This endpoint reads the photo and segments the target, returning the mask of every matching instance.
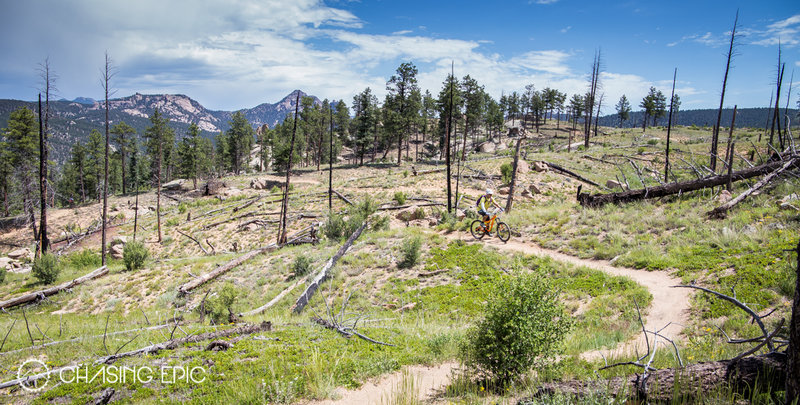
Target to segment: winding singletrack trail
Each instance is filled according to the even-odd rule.
[[[494,237],[486,237],[480,241],[474,239],[468,232],[455,232],[442,235],[450,240],[460,240],[466,243],[480,243],[503,251],[550,257],[554,260],[601,271],[610,275],[627,277],[647,288],[654,298],[650,307],[641,309],[644,314],[644,323],[648,330],[665,328],[660,333],[672,339],[677,339],[683,327],[688,322],[690,290],[686,289],[672,288],[670,286],[681,284],[680,280],[669,275],[665,272],[640,270],[613,266],[609,261],[583,259],[539,246],[531,242],[522,241],[513,237],[506,244]],[[367,382],[357,390],[338,390],[338,400],[329,400],[312,403],[321,405],[350,404],[380,404],[389,403],[394,393],[401,392],[404,378],[413,378],[414,386],[420,400],[430,399],[435,393],[448,385],[458,364],[451,362],[432,367],[420,366],[409,366],[400,371],[384,376],[376,382]],[[636,337],[614,348],[585,352],[580,355],[585,360],[627,356],[631,359],[638,352],[640,356],[646,352],[646,344],[640,332]],[[633,306],[629,311],[636,311]]]

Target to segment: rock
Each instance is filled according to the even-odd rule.
[[[258,230],[259,226],[257,224],[253,223],[246,225],[246,229],[249,231],[254,231]]]
[[[217,195],[226,187],[225,183],[219,180],[215,179],[210,179],[204,187],[204,195]]]
[[[524,198],[525,197],[531,198],[532,196],[531,192],[527,189],[524,189],[521,194]]]
[[[533,163],[533,169],[537,172],[547,172],[548,170],[548,166],[543,162],[538,161]]]
[[[507,195],[509,194],[509,190],[507,186],[504,186],[498,189],[498,193],[501,195]]]
[[[517,169],[518,173],[523,174],[528,173],[530,170],[530,166],[525,160],[519,159]]]
[[[154,211],[156,211],[156,207],[154,206],[147,206],[147,209],[150,211],[156,212]]]
[[[119,236],[119,235],[113,237],[110,243],[110,246],[123,245],[127,243],[127,237],[125,236]]]
[[[528,188],[528,190],[532,195],[541,194],[541,191],[535,184],[531,183]]]
[[[242,190],[232,187],[226,189],[222,191],[222,195],[228,197],[237,196],[242,194]]]
[[[250,187],[257,190],[262,190],[267,188],[266,183],[264,180],[260,179],[252,179],[250,183]]]
[[[798,196],[795,192],[784,197],[780,200],[779,199],[778,205],[782,208],[785,206],[791,206],[791,203],[800,200],[800,196]]]
[[[162,184],[162,189],[170,191],[179,191],[183,190],[185,181],[184,179],[176,179],[174,180],[163,185]]]
[[[607,180],[606,185],[607,188],[612,189],[618,188],[622,188],[622,187],[621,183],[615,180]]]
[[[434,227],[438,225],[439,223],[439,221],[435,218],[433,218],[429,220],[428,225],[430,227]]]
[[[719,204],[724,204],[728,202],[732,199],[732,197],[731,193],[727,190],[722,190],[719,195],[717,199]]]
[[[4,269],[8,271],[11,271],[14,267],[12,263],[16,261],[15,260],[8,257],[0,257],[0,269]]]
[[[403,312],[414,309],[415,308],[417,304],[416,302],[412,302],[412,303],[407,304],[397,309],[396,312]]]
[[[110,250],[112,258],[119,259],[123,259],[124,247],[122,244],[116,244],[118,245],[113,245]]]
[[[492,153],[496,151],[497,147],[493,142],[489,141],[485,142],[478,146],[477,151],[485,153]]]
[[[26,259],[32,260],[33,258],[32,251],[28,248],[22,248],[11,251],[9,254],[8,252],[8,257],[12,259],[21,260],[28,258]]]
[[[505,150],[509,148],[508,145],[503,142],[500,142],[500,143],[496,145],[496,150],[501,151],[501,150]]]

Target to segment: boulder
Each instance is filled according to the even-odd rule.
[[[220,193],[226,186],[226,184],[220,180],[214,179],[210,179],[204,187],[204,195],[208,196],[212,195],[216,195]]]
[[[544,163],[539,161],[535,161],[533,165],[533,169],[537,172],[547,172],[548,168],[547,164]]]
[[[113,237],[110,243],[110,246],[123,245],[125,245],[128,241],[126,236],[119,236],[119,235]]]
[[[540,194],[541,194],[541,191],[535,184],[531,183],[528,188],[529,193],[533,195]]]
[[[4,269],[10,272],[13,268],[13,264],[11,263],[15,262],[15,260],[8,257],[0,257],[0,269]]]
[[[618,188],[622,188],[622,184],[619,182],[615,180],[607,180],[606,185],[607,188],[612,189]]]
[[[498,193],[501,195],[508,195],[509,193],[509,188],[506,186],[504,186],[498,189]]]
[[[246,230],[249,231],[255,231],[259,229],[259,227],[257,224],[253,223],[246,225]]]
[[[184,179],[176,179],[172,181],[162,185],[162,189],[170,191],[179,191],[183,190],[185,181]]]
[[[503,142],[500,142],[500,143],[496,145],[496,150],[501,151],[501,150],[505,150],[509,148],[507,144]]]
[[[250,183],[250,187],[257,190],[262,190],[267,188],[266,181],[265,181],[261,179],[252,179]]]
[[[122,259],[124,254],[124,245],[120,244],[116,244],[118,245],[113,245],[110,250],[111,254],[111,257],[117,259]]]
[[[32,251],[28,248],[21,248],[12,251],[8,253],[8,257],[12,259],[18,260],[22,260],[27,259],[32,260],[33,256]]]
[[[242,190],[232,187],[226,189],[222,191],[222,195],[228,197],[237,196],[242,194]]]
[[[524,198],[525,197],[531,198],[532,196],[531,192],[527,189],[524,189],[521,194]]]
[[[486,153],[492,153],[496,151],[497,147],[493,142],[489,141],[490,142],[485,142],[479,145],[477,149],[479,152]]]
[[[724,204],[728,202],[732,199],[732,197],[731,193],[727,190],[722,190],[719,195],[717,199],[719,204]]]
[[[521,174],[525,174],[529,172],[530,171],[530,167],[528,163],[524,160],[520,159],[518,162],[517,171]]]
[[[798,200],[800,200],[800,195],[799,197],[797,193],[793,193],[786,196],[779,201],[779,207],[782,209],[793,209],[798,210]]]

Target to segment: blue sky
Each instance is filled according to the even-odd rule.
[[[503,92],[520,91],[531,82],[539,89],[549,86],[570,94],[585,92],[593,56],[599,48],[602,58],[601,92],[605,94],[604,113],[611,113],[619,97],[625,93],[636,107],[651,85],[669,94],[673,69],[678,68],[678,89],[684,109],[717,107],[729,35],[738,8],[740,36],[725,101],[726,106],[754,107],[767,105],[776,75],[778,41],[782,42],[787,83],[794,69],[800,82],[800,1],[723,1],[615,2],[552,0],[510,1],[348,1],[344,0],[246,1],[200,1],[0,0],[0,93],[0,97],[33,100],[40,85],[37,68],[47,57],[57,77],[58,98],[101,97],[100,70],[107,50],[117,69],[112,86],[119,97],[135,93],[185,93],[210,109],[234,110],[276,101],[297,88],[323,98],[343,99],[350,105],[353,95],[369,86],[381,97],[385,92],[385,83],[400,63],[410,61],[418,67],[420,86],[437,94],[453,60],[457,76],[472,75],[496,98]],[[795,106],[799,92],[793,89],[791,105]]]

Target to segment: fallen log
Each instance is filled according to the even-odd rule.
[[[640,392],[640,375],[599,380],[575,380],[551,383],[546,383],[539,387],[533,397],[542,397],[560,393],[579,399],[599,394],[616,397],[622,395],[645,401],[659,403],[679,399],[681,402],[704,398],[721,387],[728,386],[747,397],[754,387],[771,387],[772,392],[783,390],[785,378],[785,362],[786,354],[777,352],[768,354],[743,358],[738,361],[725,360],[692,364],[682,368],[670,368],[649,372],[647,392]],[[519,403],[528,403],[532,401],[523,399]]]
[[[580,175],[562,167],[553,163],[545,161],[541,161],[552,169],[560,173],[577,179],[585,183],[592,185],[596,187],[601,188],[602,187],[598,184]]]
[[[257,325],[246,325],[231,329],[211,332],[174,339],[161,343],[155,344],[131,351],[115,354],[98,358],[92,363],[96,365],[103,364],[110,364],[117,359],[139,355],[154,354],[164,350],[173,350],[180,346],[190,343],[195,343],[206,340],[218,339],[224,337],[228,337],[236,334],[245,335],[263,332],[270,331],[272,326],[270,322],[265,321]],[[67,366],[49,370],[45,372],[8,381],[0,384],[0,389],[11,387],[25,383],[29,384],[43,378],[47,378],[55,374],[61,373],[65,371],[76,370],[89,365],[89,363]]]
[[[297,300],[291,309],[295,314],[299,314],[302,311],[321,284],[330,277],[330,271],[336,263],[347,251],[367,226],[367,220],[356,230],[340,248],[334,256],[330,258],[308,286],[302,295]]]
[[[581,205],[593,207],[611,203],[622,203],[644,199],[661,197],[698,190],[711,187],[715,187],[727,184],[729,176],[725,174],[712,176],[696,180],[666,184],[666,185],[650,187],[646,189],[639,189],[613,193],[600,194],[578,193],[577,200]],[[783,166],[787,161],[775,161],[732,173],[730,177],[731,181],[739,181],[770,173]],[[794,155],[790,160],[790,167],[799,167],[800,160]]]
[[[742,201],[754,192],[758,190],[771,181],[775,177],[780,174],[791,166],[796,164],[797,157],[793,157],[785,162],[782,166],[767,175],[754,185],[747,190],[738,195],[737,197],[720,206],[706,213],[711,218],[722,219],[726,217],[727,211],[737,204]]]
[[[208,255],[208,251],[202,246],[201,242],[200,242],[195,238],[186,233],[182,232],[181,230],[177,230],[178,233],[188,238],[196,243],[200,248],[203,252],[204,254]]]
[[[447,205],[442,203],[436,202],[429,202],[431,203],[416,204],[397,206],[386,206],[377,208],[377,211],[390,210],[397,210],[409,208],[414,207],[440,206],[445,206]]]
[[[259,314],[265,311],[276,304],[293,290],[305,280],[297,280],[297,281],[285,289],[270,301],[264,305],[255,309],[239,314],[239,317]]]
[[[103,276],[107,274],[108,270],[107,266],[103,266],[85,275],[64,283],[46,289],[24,294],[15,298],[0,302],[0,309],[5,310],[16,306],[35,301],[42,298],[54,295],[62,291],[69,289],[86,282]]]
[[[339,198],[349,205],[353,206],[355,204],[351,201],[346,197],[337,191],[336,190],[332,190],[333,193]]]
[[[278,249],[285,244],[280,245],[273,243],[247,253],[219,266],[214,270],[197,277],[186,283],[178,287],[178,292],[179,296],[185,295],[190,291],[209,281],[214,279],[236,267],[250,259],[264,253]],[[291,243],[296,239],[307,236],[307,230],[315,225],[305,228],[294,235],[287,243]]]

